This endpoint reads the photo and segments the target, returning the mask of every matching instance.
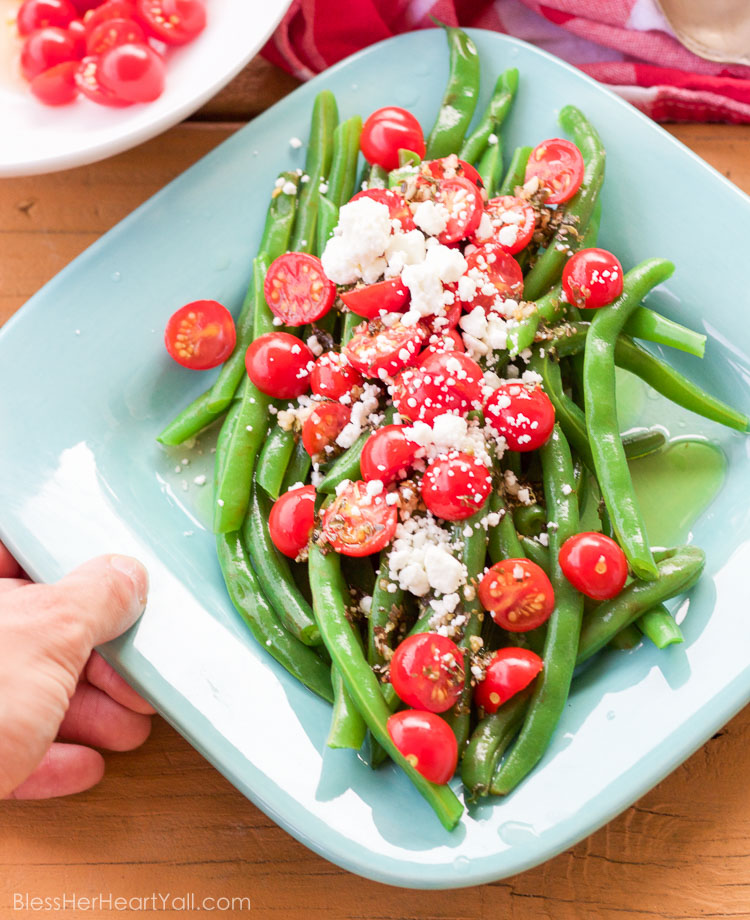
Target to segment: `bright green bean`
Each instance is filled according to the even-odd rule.
[[[524,185],[525,174],[527,163],[532,150],[532,147],[522,146],[516,148],[512,156],[508,169],[497,193],[499,196],[514,195],[516,187]]]
[[[519,75],[517,68],[510,68],[499,75],[496,82],[492,96],[478,125],[468,138],[464,142],[460,148],[459,157],[470,164],[476,163],[487,147],[489,143],[490,136],[497,133],[511,108],[518,87]]]
[[[286,430],[277,425],[272,428],[265,442],[258,458],[256,478],[258,483],[272,499],[277,499],[281,493],[282,483],[295,446],[295,433],[291,430]]]
[[[479,88],[479,58],[476,47],[470,37],[460,29],[444,26],[450,52],[450,71],[449,78],[436,121],[426,142],[426,159],[433,159],[444,157],[459,151],[476,106]]]
[[[638,629],[652,641],[659,649],[663,649],[672,644],[682,643],[684,639],[681,629],[668,609],[663,604],[659,604],[640,616],[635,622]]]
[[[287,467],[281,487],[280,494],[285,492],[298,483],[305,483],[309,474],[311,466],[311,457],[307,452],[300,437],[295,446],[291,458]]]

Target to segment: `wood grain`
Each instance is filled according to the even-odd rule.
[[[379,920],[492,920],[628,920],[750,917],[750,801],[746,762],[750,741],[750,710],[746,710],[636,805],[582,843],[536,869],[495,884],[458,891],[426,892],[396,889],[359,879],[318,857],[279,828],[238,793],[182,739],[159,718],[148,742],[137,753],[108,755],[108,772],[100,787],[74,798],[36,803],[2,803],[0,831],[0,918],[38,918],[39,911],[13,909],[15,896],[107,895],[135,898],[161,894],[250,898],[251,911],[237,907],[221,916],[281,920],[315,917]],[[9,317],[45,282],[110,227],[234,131],[242,121],[265,108],[294,86],[294,81],[258,60],[192,121],[109,161],[59,174],[0,182],[0,322]],[[750,192],[750,128],[683,124],[669,130],[739,186]],[[118,913],[103,910],[51,912],[60,917],[109,917]],[[178,911],[137,910],[144,919],[178,915]]]

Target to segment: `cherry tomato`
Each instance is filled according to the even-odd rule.
[[[77,59],[75,41],[66,30],[58,27],[46,27],[33,33],[26,38],[22,48],[20,62],[23,75],[29,81],[39,74],[59,64]]]
[[[79,19],[74,19],[67,25],[67,32],[74,44],[76,59],[80,60],[86,55],[86,41],[87,33],[84,23]]]
[[[482,398],[483,374],[481,367],[471,358],[462,352],[443,350],[424,357],[420,362],[420,368],[427,374],[432,375],[433,382],[451,392],[461,403],[455,407],[463,413],[473,408],[479,408]]]
[[[114,19],[128,19],[132,20],[135,15],[135,3],[130,0],[106,0],[106,2],[99,4],[96,9],[91,9],[84,14],[83,20],[87,36],[98,26],[107,21]]]
[[[471,402],[467,399],[466,391],[454,386],[447,385],[447,379],[455,380],[441,373],[428,370],[421,366],[404,370],[394,381],[393,402],[400,414],[412,421],[422,421],[430,425],[437,416],[449,413],[465,415],[471,409]],[[429,364],[437,357],[466,357],[461,354],[444,352],[437,355],[430,355],[424,360]]]
[[[289,252],[281,255],[270,264],[264,283],[264,293],[271,311],[287,325],[294,326],[317,321],[329,311],[336,297],[336,285],[326,277],[320,259],[313,255],[295,252]]]
[[[47,105],[54,106],[69,104],[76,98],[78,91],[75,79],[75,75],[78,67],[78,61],[69,61],[55,66],[39,74],[31,81],[30,88],[32,93],[42,102]]]
[[[76,8],[79,16],[84,15],[89,10],[95,7],[101,3],[101,0],[72,0],[73,4]]]
[[[417,356],[416,365],[420,365],[434,354],[448,354],[461,353],[465,352],[465,346],[461,334],[454,328],[449,328],[443,333],[436,333],[430,336],[426,345],[422,352]]]
[[[458,749],[455,734],[446,721],[435,713],[422,710],[409,709],[395,713],[388,718],[387,729],[392,741],[401,754],[406,758],[414,769],[430,781],[439,784],[446,784],[454,774],[458,759]]]
[[[490,474],[486,466],[475,457],[455,450],[445,457],[438,457],[428,465],[421,483],[421,495],[425,505],[436,517],[446,520],[462,520],[470,516],[480,509],[489,495],[492,487]]]
[[[155,38],[169,45],[182,45],[192,40],[204,29],[206,22],[206,12],[202,0],[136,0],[137,15],[148,33]]]
[[[376,164],[389,171],[399,167],[399,148],[415,152],[421,159],[426,151],[422,129],[416,118],[409,112],[401,108],[391,106],[376,110],[366,120],[363,126],[360,141],[360,148],[366,160],[372,164]]]
[[[111,48],[125,44],[143,44],[147,41],[144,31],[133,19],[111,19],[100,23],[89,32],[86,47],[87,53],[93,55],[102,54]]]
[[[513,647],[498,649],[487,664],[484,678],[476,685],[474,698],[478,706],[482,707],[486,713],[495,713],[499,707],[514,695],[528,686],[543,668],[543,659],[538,655],[529,649]]]
[[[564,268],[562,278],[562,286],[569,303],[580,308],[597,308],[610,304],[621,295],[623,288],[623,268],[616,256],[606,250],[597,248],[589,248],[577,252],[569,259]]]
[[[233,351],[236,340],[235,324],[231,314],[221,303],[210,300],[203,300],[189,303],[179,309],[170,317],[165,330],[165,343],[167,350],[173,359],[182,365],[191,369],[202,370],[214,367],[226,360]]]
[[[437,713],[448,711],[460,697],[464,686],[463,653],[451,639],[434,633],[420,633],[408,637],[397,646],[390,663],[390,679],[396,693],[403,702],[416,709],[422,709]]]
[[[360,467],[362,476],[365,481],[380,480],[386,484],[404,477],[416,458],[420,446],[408,439],[404,433],[403,427],[399,425],[387,425],[373,433],[365,443],[361,454]]]
[[[376,319],[383,313],[402,312],[410,300],[410,291],[401,281],[400,277],[374,283],[347,291],[340,294],[341,299],[352,312],[367,319]]]
[[[335,352],[327,352],[317,359],[310,375],[311,390],[314,394],[336,400],[347,394],[351,394],[353,389],[362,385],[364,380],[361,374],[349,364],[347,360],[342,354]]]
[[[423,165],[423,169],[431,176],[436,179],[442,179],[446,177],[446,173],[458,176],[465,178],[474,184],[480,191],[484,189],[484,184],[477,170],[469,163],[456,157],[454,161],[453,154],[452,156],[426,161]]]
[[[487,312],[501,308],[503,301],[508,299],[521,300],[523,293],[523,274],[518,262],[497,243],[491,242],[482,244],[467,255],[467,275],[476,282],[476,290],[470,300],[464,302],[464,308],[470,311],[480,305]],[[491,285],[490,292],[486,292],[486,285]]]
[[[163,58],[147,44],[133,44],[117,45],[104,52],[100,58],[98,72],[101,85],[122,100],[133,103],[153,101],[162,94],[165,83],[165,64]]]
[[[545,572],[536,564],[525,558],[502,560],[491,567],[479,584],[478,592],[481,605],[490,612],[493,619],[500,627],[512,632],[524,632],[538,627],[549,618],[554,608],[554,590]]]
[[[51,26],[66,28],[78,15],[76,9],[69,0],[24,0],[18,10],[16,23],[20,36],[26,36],[39,29]]]
[[[399,321],[386,327],[380,320],[374,320],[367,323],[363,323],[355,328],[353,337],[344,348],[344,353],[351,364],[367,377],[377,377],[392,376],[402,368],[420,351],[422,344],[428,335],[427,327],[421,322],[411,326],[406,326]]]
[[[481,220],[472,240],[478,245],[488,242],[494,242],[511,255],[522,251],[531,240],[536,226],[536,215],[534,209],[526,200],[512,196],[501,196],[487,201],[485,213],[486,217]]]
[[[385,500],[385,493],[370,494],[367,483],[361,480],[350,483],[324,512],[322,523],[322,534],[339,554],[356,557],[369,555],[383,549],[394,537],[398,521],[396,505],[388,505]]]
[[[538,449],[548,440],[554,427],[555,417],[554,406],[542,388],[518,383],[508,383],[500,386],[488,397],[484,407],[486,423],[499,434],[503,436],[511,450],[525,452]]]
[[[581,532],[567,539],[563,544],[559,553],[559,563],[564,575],[578,591],[595,600],[606,600],[617,596],[624,587],[628,572],[627,559],[621,547],[613,540],[604,534],[596,532]]]
[[[130,105],[131,103],[118,97],[110,90],[102,85],[99,78],[100,57],[96,56],[86,56],[80,63],[75,75],[76,83],[80,91],[88,98],[95,103],[111,107],[124,107]]]
[[[443,244],[456,243],[472,235],[479,224],[482,215],[484,203],[480,192],[476,185],[467,178],[456,176],[457,177],[440,180],[434,199],[448,211],[447,227],[437,236],[439,242]]]
[[[337,437],[350,420],[351,416],[351,408],[340,403],[331,401],[318,403],[305,421],[302,428],[302,440],[306,451],[311,457],[323,453],[326,448],[333,445]]]
[[[314,356],[308,347],[295,336],[282,332],[270,332],[259,337],[248,347],[245,358],[246,370],[252,382],[263,392],[275,398],[292,398],[300,396],[308,390],[311,370],[314,364]]]
[[[349,201],[353,202],[364,197],[369,198],[388,207],[391,220],[398,220],[401,224],[401,230],[405,232],[416,229],[411,211],[407,202],[402,196],[393,190],[376,188],[361,191],[355,194]]]
[[[291,489],[280,496],[273,505],[269,517],[269,530],[271,539],[278,551],[291,558],[297,558],[307,546],[314,523],[315,512],[314,508],[316,493],[315,487],[311,485]]]
[[[582,184],[584,173],[584,161],[579,149],[567,139],[554,138],[542,142],[533,149],[528,161],[525,174],[525,183],[535,176],[539,179],[541,186],[549,192],[546,200],[546,204],[560,204],[572,198]]]

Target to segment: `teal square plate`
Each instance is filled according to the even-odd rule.
[[[685,645],[662,653],[646,646],[631,654],[604,652],[577,681],[554,741],[536,772],[508,799],[470,808],[454,833],[447,833],[403,775],[391,767],[373,772],[352,753],[325,749],[330,709],[294,682],[254,643],[228,601],[215,558],[212,534],[204,527],[208,489],[193,483],[210,458],[209,446],[164,454],[153,438],[172,415],[205,387],[208,378],[176,367],[163,351],[162,332],[167,316],[184,302],[208,296],[237,306],[246,286],[270,187],[278,171],[302,165],[304,152],[289,146],[292,136],[306,137],[313,96],[324,87],[335,91],[343,116],[393,103],[413,110],[425,126],[433,120],[447,76],[447,52],[441,30],[409,33],[368,49],[303,86],[228,140],[108,233],[35,296],[4,328],[0,337],[0,523],[3,538],[33,577],[51,581],[89,556],[108,550],[134,554],[147,564],[153,581],[148,608],[138,625],[105,651],[112,662],[192,744],[257,805],[305,844],[352,872],[398,886],[446,888],[482,883],[520,872],[557,854],[612,818],[664,777],[746,703],[750,686],[750,630],[746,603],[750,545],[748,441],[741,436],[678,416],[672,434],[696,432],[720,444],[729,460],[719,495],[692,528],[692,539],[707,550],[707,572],[686,602]],[[678,272],[652,299],[660,309],[709,335],[705,361],[678,355],[669,359],[715,393],[747,410],[750,339],[746,269],[750,202],[735,187],[629,105],[571,67],[519,41],[476,30],[485,98],[498,70],[515,64],[521,71],[520,93],[504,133],[509,148],[559,134],[555,114],[567,102],[580,106],[599,129],[608,151],[602,244],[616,251],[627,268],[651,254],[672,258]]]

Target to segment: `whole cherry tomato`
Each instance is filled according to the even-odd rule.
[[[20,64],[23,75],[29,82],[39,74],[59,64],[77,59],[76,43],[67,30],[59,27],[45,27],[34,32],[26,38],[21,50]]]
[[[605,600],[617,596],[624,587],[628,572],[627,559],[621,547],[613,540],[604,534],[596,532],[581,532],[567,539],[563,544],[559,553],[559,563],[564,575],[578,591],[595,600]]]
[[[403,427],[399,425],[387,425],[373,433],[366,441],[361,454],[360,467],[364,481],[379,480],[387,484],[405,476],[415,460],[419,447],[415,442],[408,439],[404,433]]]
[[[578,251],[566,263],[562,277],[562,286],[569,303],[581,308],[597,308],[610,304],[621,295],[623,288],[623,268],[617,257],[607,250],[591,248]]]
[[[310,414],[306,418],[302,428],[302,441],[306,451],[312,457],[325,452],[327,447],[332,447],[336,438],[348,423],[351,417],[351,408],[338,402],[326,401],[318,403]]]
[[[420,633],[408,637],[397,646],[390,662],[390,679],[394,689],[401,700],[409,706],[434,712],[445,712],[460,698],[464,685],[463,653],[451,639],[434,633]]]
[[[271,332],[261,336],[251,343],[246,352],[245,362],[248,375],[253,383],[263,392],[275,398],[292,398],[300,396],[309,389],[310,372],[314,365],[314,357],[309,348],[293,335],[282,332]]]
[[[390,219],[399,221],[403,232],[416,229],[410,207],[404,198],[394,190],[374,188],[363,190],[355,194],[349,201],[353,202],[364,197],[369,198],[388,207]]]
[[[351,365],[343,354],[331,351],[323,354],[317,359],[310,373],[310,379],[311,389],[314,394],[334,400],[338,400],[343,396],[352,394],[353,388],[361,386],[364,382],[362,375]]]
[[[448,212],[446,227],[437,237],[441,244],[453,244],[471,236],[478,227],[483,211],[484,204],[482,196],[476,185],[470,180],[461,176],[440,180],[434,200]]]
[[[16,23],[18,31],[21,36],[29,35],[36,30],[50,26],[65,28],[78,16],[77,10],[69,0],[24,0],[17,12]]]
[[[489,495],[492,487],[492,479],[486,466],[478,459],[466,453],[453,451],[449,455],[435,459],[428,465],[421,483],[421,495],[426,507],[437,517],[446,520],[461,520],[469,517],[481,508]]]
[[[165,343],[167,350],[174,360],[188,368],[202,370],[214,367],[226,360],[233,351],[236,340],[235,324],[231,313],[217,301],[203,300],[189,303],[177,310],[169,319],[165,332]]]
[[[99,59],[98,74],[101,85],[121,100],[133,103],[153,101],[162,94],[165,83],[165,66],[163,58],[146,43],[115,45],[104,52]]]
[[[360,141],[360,147],[365,158],[370,164],[376,164],[389,171],[399,167],[398,149],[411,150],[422,159],[426,150],[421,126],[416,118],[409,112],[399,107],[390,106],[374,111],[366,120],[363,126]]]
[[[486,400],[484,408],[486,422],[491,428],[504,437],[510,449],[519,452],[526,452],[540,448],[550,438],[555,422],[555,411],[552,402],[541,387],[517,383],[506,383],[497,388]]]
[[[447,783],[454,774],[458,758],[458,748],[455,734],[446,721],[435,713],[423,710],[407,709],[394,714],[387,720],[387,730],[395,746],[408,761],[414,769],[431,782],[442,784]]]
[[[519,300],[523,293],[523,273],[517,261],[503,249],[501,245],[495,242],[484,243],[467,255],[467,274],[476,284],[476,289],[469,299],[463,302],[466,310],[471,310],[480,305],[486,312],[502,308],[502,302],[508,299]]]
[[[296,558],[306,549],[314,524],[314,508],[316,493],[315,487],[311,485],[291,489],[280,496],[273,505],[269,517],[269,530],[271,539],[278,551],[291,558]]]
[[[495,242],[506,252],[512,255],[524,249],[531,240],[536,226],[536,215],[534,209],[526,200],[512,196],[501,196],[489,200],[486,204],[485,215],[473,237],[473,242],[478,245],[488,242]]]
[[[524,558],[502,560],[491,567],[479,584],[478,592],[481,605],[489,611],[493,619],[500,627],[512,632],[524,632],[542,625],[550,616],[554,608],[554,590],[545,572],[536,564]]]
[[[543,668],[543,659],[530,649],[510,647],[497,650],[486,666],[484,678],[477,683],[474,696],[476,703],[488,713],[493,713],[511,697],[528,686]]]

